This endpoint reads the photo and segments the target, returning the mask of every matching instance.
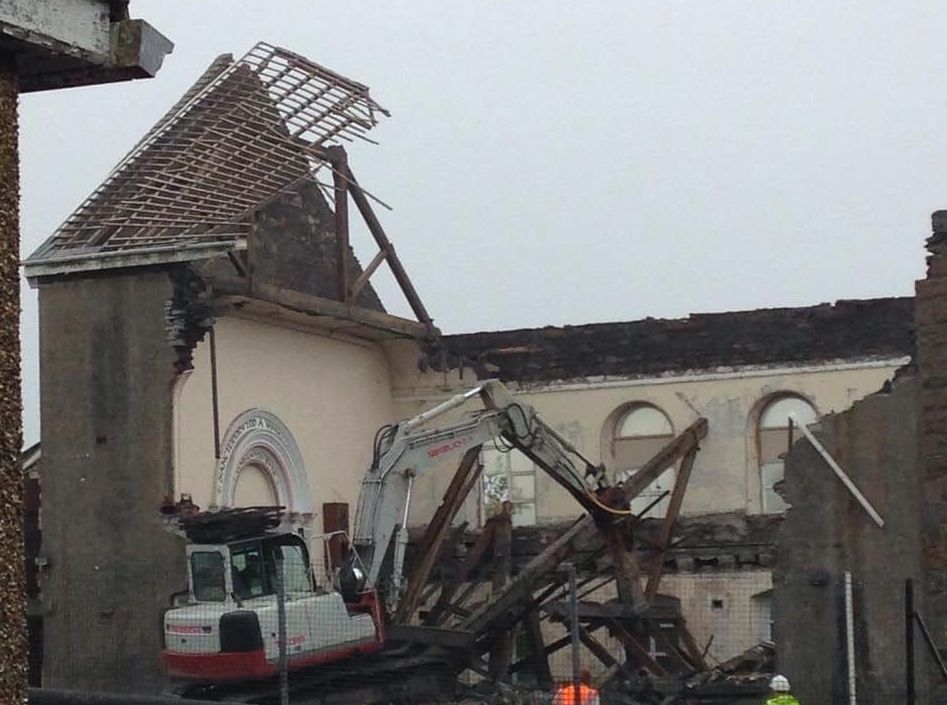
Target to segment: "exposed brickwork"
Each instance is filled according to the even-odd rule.
[[[453,356],[455,365],[461,357],[482,374],[520,382],[568,380],[596,377],[648,376],[662,373],[769,364],[802,364],[828,361],[901,356],[913,354],[913,298],[886,298],[869,300],[844,301],[817,306],[692,315],[688,318],[672,320],[648,319],[638,321],[476,333],[447,336],[444,344]]]
[[[921,518],[921,558],[924,571],[925,602],[924,611],[933,634],[943,635],[947,622],[947,210],[932,214],[933,234],[928,240],[927,278],[916,285],[917,306],[916,310],[918,389],[918,444],[920,481],[924,507]]]

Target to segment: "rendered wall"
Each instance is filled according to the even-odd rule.
[[[160,647],[159,617],[171,594],[183,585],[183,545],[158,522],[158,509],[165,495],[172,491],[171,459],[171,395],[175,355],[165,331],[165,306],[173,287],[166,271],[141,272],[51,283],[40,286],[41,415],[43,432],[42,515],[43,528],[41,554],[50,561],[41,578],[44,631],[44,687],[113,692],[157,692],[164,686],[157,657]]]
[[[379,345],[355,339],[329,337],[314,330],[295,329],[263,320],[228,316],[219,319],[215,325],[221,438],[225,439],[228,427],[237,416],[251,408],[263,409],[277,416],[293,435],[301,453],[308,477],[315,513],[310,525],[316,534],[322,531],[322,503],[349,502],[353,520],[360,482],[371,461],[373,437],[379,427],[393,420],[388,363]],[[194,351],[194,368],[176,391],[174,409],[174,474],[178,492],[190,493],[202,509],[214,505],[217,468],[214,453],[209,341],[205,338]],[[253,487],[237,485],[238,495],[248,503],[267,498],[259,476],[245,478]],[[314,557],[319,558],[322,551],[314,551]]]
[[[567,436],[590,460],[611,466],[609,438],[621,410],[638,401],[656,405],[668,415],[677,433],[683,430],[699,416],[707,417],[710,433],[701,445],[682,511],[692,514],[737,510],[760,512],[760,485],[755,430],[759,414],[767,399],[780,392],[793,392],[809,399],[820,413],[844,410],[857,400],[877,390],[894,375],[898,363],[891,363],[776,370],[714,375],[694,375],[532,389],[517,395],[535,407],[543,418]],[[477,384],[469,370],[462,381],[456,375],[438,380],[439,386],[424,388],[425,378],[419,377],[414,387],[409,385],[410,376],[399,376],[395,402],[398,415],[409,416],[433,405],[460,389]],[[536,475],[537,521],[552,521],[575,516],[580,508],[568,494],[540,471]],[[420,479],[412,514],[416,523],[423,523],[432,510],[425,503],[439,500],[451,473],[444,473]],[[473,401],[466,408],[477,408]]]

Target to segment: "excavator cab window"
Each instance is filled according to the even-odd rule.
[[[259,541],[239,546],[231,546],[231,563],[234,595],[239,601],[271,594],[275,591],[271,583],[272,569],[264,565],[264,555]]]
[[[224,557],[220,552],[198,551],[191,554],[191,570],[194,598],[199,601],[224,601],[226,597],[226,591],[224,565]]]

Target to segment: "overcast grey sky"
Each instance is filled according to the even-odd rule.
[[[426,0],[346,3],[287,0],[134,0],[130,8],[175,41],[176,48],[155,80],[24,96],[21,109],[23,255],[31,253],[104,177],[112,166],[220,53],[242,54],[259,39],[284,46],[364,83],[393,116],[373,132],[382,145],[353,145],[348,153],[360,181],[395,207],[380,216],[433,316],[445,332],[679,316],[689,313],[818,303],[837,299],[909,294],[921,272],[930,211],[947,206],[947,102],[941,89],[947,73],[947,6],[938,2],[717,1],[504,2]],[[23,288],[25,442],[38,440],[38,379],[35,293]],[[394,313],[407,312],[384,285],[380,293]]]

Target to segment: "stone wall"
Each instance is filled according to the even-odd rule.
[[[176,357],[165,327],[165,308],[174,288],[167,271],[141,271],[43,283],[39,292],[40,315],[43,526],[41,554],[50,560],[41,581],[44,628],[43,686],[95,691],[157,692],[164,685],[157,656],[161,646],[160,615],[171,594],[185,585],[183,547],[158,521],[157,509],[165,495],[172,492],[171,460],[171,393]]]

